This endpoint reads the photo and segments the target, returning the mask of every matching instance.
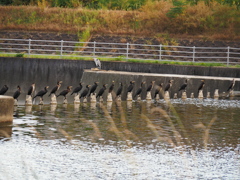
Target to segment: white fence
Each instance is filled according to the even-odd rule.
[[[148,60],[171,61],[175,61],[208,62],[215,63],[236,64],[240,64],[240,48],[224,47],[191,47],[183,46],[155,45],[140,44],[120,43],[87,42],[67,41],[38,40],[24,39],[6,39],[0,38],[0,53],[9,54],[45,55],[58,56],[62,58],[67,56],[76,57],[91,57],[119,59],[135,59]]]

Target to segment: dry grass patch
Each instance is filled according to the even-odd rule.
[[[178,12],[174,11],[174,7],[172,1],[149,1],[139,9],[134,11],[114,10],[91,10],[83,8],[49,8],[44,5],[39,7],[31,6],[0,6],[1,15],[0,18],[0,29],[11,30],[24,30],[47,31],[69,32],[74,33],[85,31],[88,27],[93,34],[119,34],[132,35],[149,36],[153,37],[160,33],[170,33],[176,36],[181,34],[192,35],[212,36],[212,34],[219,34],[214,38],[220,38],[224,39],[228,38],[238,38],[240,35],[240,18],[240,11],[238,11],[232,7],[215,3],[208,7],[204,2],[199,2],[197,5],[181,4],[181,11]],[[171,12],[172,17],[168,16]]]

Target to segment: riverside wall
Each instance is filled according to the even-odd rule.
[[[6,95],[12,95],[16,89],[19,84],[22,88],[22,92],[26,93],[29,86],[34,82],[36,83],[36,91],[43,89],[46,85],[50,86],[49,91],[53,88],[58,80],[62,80],[63,82],[61,89],[65,89],[68,85],[72,85],[74,87],[78,85],[82,78],[84,69],[90,69],[95,67],[95,63],[92,61],[74,60],[46,59],[22,58],[12,57],[14,58],[6,57],[0,57],[0,88],[5,84],[9,86],[9,90]],[[191,66],[166,65],[156,64],[141,63],[119,62],[102,62],[102,69],[105,70],[123,71],[127,72],[165,74],[175,74],[180,75],[179,77],[185,78],[186,75],[197,76],[211,76],[208,78],[215,77],[226,77],[227,83],[223,86],[226,86],[231,82],[227,82],[231,79],[240,77],[240,68],[209,67]],[[239,82],[236,82],[236,90],[240,90]],[[125,76],[127,78],[126,81],[130,81],[129,77]],[[98,80],[97,75],[93,80]],[[182,83],[183,81],[179,81],[177,82]]]

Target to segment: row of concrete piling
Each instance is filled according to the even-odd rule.
[[[211,87],[208,84],[206,90],[202,88],[198,88],[197,94],[191,93],[188,92],[195,92],[197,84],[195,80],[203,79],[201,77],[189,76],[180,77],[179,75],[175,75],[149,74],[120,72],[108,71],[97,71],[85,70],[81,82],[86,82],[90,83],[97,80],[101,82],[105,82],[109,83],[110,79],[114,79],[113,83],[120,82],[121,84],[116,92],[113,90],[108,89],[103,91],[104,94],[99,95],[99,93],[103,88],[98,92],[97,96],[94,91],[86,94],[89,95],[83,95],[85,91],[89,88],[90,85],[87,85],[85,90],[83,90],[80,96],[79,92],[75,93],[74,100],[73,99],[74,104],[89,102],[101,102],[105,101],[107,102],[124,100],[122,101],[148,100],[156,101],[160,99],[175,99],[179,98],[183,99],[192,98],[201,98],[199,99],[208,98],[215,98],[234,97],[233,88],[227,90],[227,92],[221,92],[220,94],[218,89],[226,89],[227,85],[222,83],[231,79],[220,79],[216,77],[203,77],[205,79],[209,79],[207,83],[212,85]],[[119,90],[122,86],[122,84],[126,84],[130,79],[136,80],[130,82],[128,89],[131,85],[131,82],[145,82],[154,80],[158,82],[165,82],[170,79],[176,81],[178,84],[174,87],[166,89],[167,84],[164,89],[162,88],[158,91],[156,91],[157,86],[152,88],[150,91],[143,89],[143,94],[142,92],[138,93],[139,89],[133,94],[134,91],[126,89],[121,90],[119,95]],[[186,81],[188,78],[190,87],[181,90],[178,88],[180,83],[178,82],[184,78]],[[55,93],[51,93],[50,104],[58,104],[57,99]],[[26,96],[26,105],[31,105],[36,102],[32,102],[32,96],[28,95],[30,96]],[[68,104],[68,97],[64,97],[63,104]],[[43,100],[40,95],[40,102],[37,104],[43,104]],[[240,78],[235,80],[240,81]],[[210,92],[213,93],[210,97]],[[107,84],[103,84],[104,87]],[[211,88],[216,87],[216,89]],[[204,90],[204,95],[202,94]],[[174,94],[173,92],[178,92]],[[210,91],[206,93],[206,91]]]
[[[109,102],[118,101],[122,101],[121,96],[117,97],[115,96],[114,92],[110,92],[112,93],[108,93],[107,97],[105,100],[102,96],[98,99],[96,98],[96,94],[90,94],[92,95],[88,98],[79,99],[80,94],[75,94],[73,103],[76,104],[84,103],[91,102],[89,103],[102,102],[104,101]],[[168,91],[166,91],[159,94],[157,94],[155,98],[153,96],[152,98],[151,92],[147,92],[147,94],[145,98],[141,98],[140,96],[136,99],[137,101],[144,100],[148,100],[157,101],[161,99],[161,98],[167,100],[171,99],[171,98]],[[231,91],[228,93],[223,92],[222,94],[219,94],[218,89],[216,89],[213,96],[214,99],[218,99],[220,97],[224,98],[225,97],[233,97],[234,95],[233,91]],[[32,96],[28,95],[26,97],[25,105],[33,105]],[[51,99],[50,104],[55,105],[53,104],[58,104],[57,101],[56,96],[55,94],[51,94]],[[127,96],[126,101],[134,101],[132,92],[128,92]],[[183,100],[188,98],[186,91],[183,91],[180,98],[183,99]],[[202,99],[204,98],[203,94],[203,90],[200,90],[197,97],[200,99]],[[40,97],[39,105],[43,105],[44,103],[42,99]],[[178,95],[176,92],[173,97],[173,99],[178,99]],[[206,98],[211,98],[210,93],[211,92],[207,92],[207,94]],[[67,98],[63,100],[63,104],[67,104],[68,102]],[[195,98],[194,93],[191,93],[190,97],[189,98]],[[17,101],[15,101],[15,105],[17,105]]]
[[[8,121],[12,121],[12,111],[10,107],[12,106],[13,102],[13,98],[9,96],[1,96],[0,99],[0,114],[1,114],[0,118],[0,122]],[[89,98],[84,98],[81,102],[79,98],[79,94],[76,94],[74,98],[74,104],[86,103],[87,102],[94,103],[99,102],[103,102],[104,100],[101,96],[100,99],[96,99],[96,94],[92,94]],[[232,90],[228,93],[223,93],[219,95],[218,90],[217,88],[214,93],[214,99],[218,99],[220,97],[224,98],[225,97],[233,97],[234,94]],[[143,99],[139,96],[137,100],[157,101],[161,99],[159,94],[154,98],[153,99],[150,92],[148,92],[146,96],[147,97]],[[114,97],[114,93],[108,93],[106,100],[107,102],[120,101],[121,101],[121,97]],[[26,97],[25,106],[29,106],[33,105],[32,98],[32,96],[27,95]],[[53,105],[57,105],[56,95],[52,93],[50,104]],[[132,92],[128,92],[126,101],[134,101],[133,98]],[[167,90],[163,95],[164,100],[169,100],[170,98],[169,93]],[[200,90],[198,94],[198,99],[202,99],[204,98],[202,89]],[[187,95],[186,91],[182,91],[181,99],[187,99]],[[44,105],[42,98],[38,104],[40,105]],[[67,99],[64,99],[63,104],[67,104],[68,103]],[[210,92],[208,92],[206,98],[210,98]],[[173,98],[176,99],[178,98],[176,93],[175,93]],[[194,94],[192,92],[190,98],[194,98]],[[15,101],[15,105],[17,105],[17,101]]]

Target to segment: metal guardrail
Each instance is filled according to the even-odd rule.
[[[192,47],[184,46],[156,45],[139,44],[121,43],[88,42],[66,41],[39,40],[25,39],[6,39],[0,38],[0,53],[9,54],[17,54],[38,55],[45,55],[58,56],[61,58],[68,56],[75,57],[99,57],[110,58],[152,60],[166,61],[193,62],[205,62],[231,64],[240,64],[240,48],[224,47]]]

